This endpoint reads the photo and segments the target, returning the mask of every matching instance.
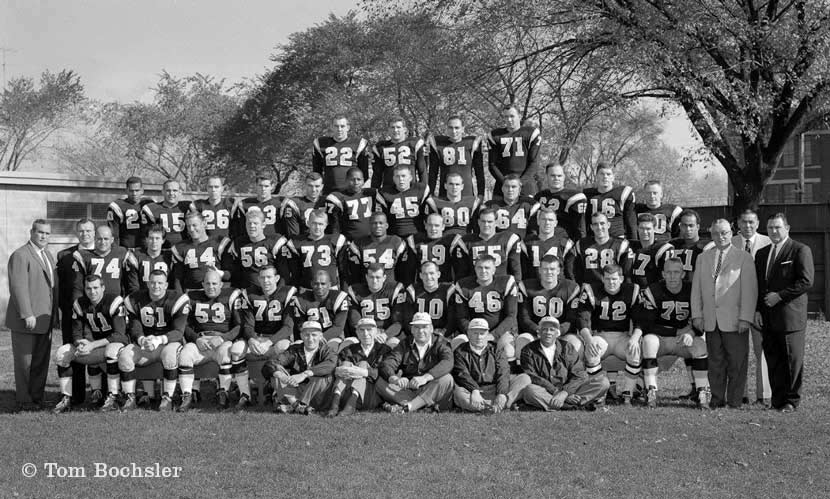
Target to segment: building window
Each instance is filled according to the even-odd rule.
[[[785,145],[783,149],[782,157],[781,162],[779,166],[781,168],[792,168],[796,167],[795,140],[789,140]]]
[[[51,225],[52,234],[57,236],[68,235],[75,235],[75,225],[78,220],[84,218],[89,218],[95,221],[97,224],[105,222],[106,216],[106,212],[108,204],[104,203],[66,202],[47,201],[47,219]]]
[[[803,199],[799,199],[798,186],[797,182],[786,183],[768,184],[765,188],[762,198],[764,203],[775,204],[810,203],[818,201],[816,196],[818,191],[818,184],[813,182],[806,182]]]

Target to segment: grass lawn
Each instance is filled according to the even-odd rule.
[[[611,407],[608,412],[584,413],[516,412],[492,416],[416,414],[403,417],[380,413],[330,420],[318,417],[279,416],[260,409],[241,415],[204,410],[198,413],[167,414],[145,411],[109,414],[78,411],[58,416],[48,413],[14,413],[12,360],[8,332],[0,333],[0,363],[5,366],[0,377],[0,440],[5,448],[0,459],[0,497],[163,497],[167,498],[226,497],[470,497],[827,497],[830,493],[830,374],[830,323],[812,322],[808,333],[805,400],[797,413],[785,415],[756,408],[700,412],[676,398],[687,389],[685,375],[678,367],[660,376],[662,405],[657,409]],[[95,462],[115,466],[179,466],[178,478],[95,478]],[[48,386],[51,399],[57,399],[58,390],[53,367]],[[32,478],[23,478],[22,467],[33,462],[38,473]],[[46,463],[78,469],[54,468],[50,479]],[[82,474],[87,477],[57,477],[62,473]]]

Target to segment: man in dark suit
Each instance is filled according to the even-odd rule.
[[[43,403],[51,346],[51,332],[57,321],[57,276],[54,257],[47,250],[51,229],[50,224],[43,219],[34,220],[30,233],[30,240],[11,255],[8,265],[8,272],[10,297],[6,314],[6,326],[11,329],[17,403],[21,409],[37,409]]]
[[[763,348],[767,362],[772,392],[771,407],[784,412],[792,412],[799,406],[801,395],[803,361],[808,305],[808,290],[812,287],[814,276],[813,256],[809,247],[789,238],[789,227],[785,214],[777,213],[767,220],[767,232],[772,244],[758,251],[755,260],[759,288],[756,320],[762,328]]]

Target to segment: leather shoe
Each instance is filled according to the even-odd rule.
[[[785,403],[779,410],[780,412],[785,413],[791,413],[796,411],[796,407],[793,404],[789,403]]]

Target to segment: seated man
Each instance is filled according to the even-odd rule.
[[[102,278],[95,274],[89,274],[84,279],[84,295],[75,301],[72,308],[72,332],[73,342],[65,344],[57,349],[55,356],[62,398],[53,410],[56,414],[70,410],[73,392],[72,375],[73,363],[86,364],[92,391],[91,400],[94,405],[102,400],[100,363],[106,363],[108,394],[101,411],[119,410],[116,402],[120,387],[120,383],[117,359],[119,352],[127,342],[125,314],[122,298],[116,294],[106,294]]]
[[[242,322],[241,335],[247,342],[247,347],[244,352],[248,359],[259,360],[266,358],[274,358],[293,343],[294,320],[289,307],[298,291],[292,286],[280,284],[280,278],[275,267],[268,265],[259,271],[259,286],[250,287],[242,292],[243,306],[240,311]],[[231,360],[234,361],[234,349],[231,349]]]
[[[121,375],[123,390],[127,397],[122,410],[126,411],[136,409],[137,405],[135,394],[135,367],[148,365],[161,361],[164,370],[163,393],[159,411],[173,411],[172,396],[176,386],[178,375],[178,352],[181,347],[190,307],[188,296],[172,291],[168,291],[168,278],[165,272],[156,269],[150,273],[147,290],[141,290],[131,294],[124,300],[129,319],[129,332],[132,342],[121,350],[118,357],[118,364]]]
[[[236,355],[239,360],[233,364],[231,360],[231,350],[235,349],[239,354],[244,351],[245,343],[240,334],[241,324],[239,309],[241,305],[241,292],[232,288],[222,288],[222,272],[211,268],[204,275],[202,283],[203,290],[188,292],[191,310],[184,336],[187,341],[179,355],[179,378],[182,394],[182,400],[179,409],[182,413],[189,410],[194,402],[192,395],[194,380],[194,367],[213,361],[219,365],[217,400],[220,409],[227,409],[230,405],[228,391],[234,376],[241,394],[237,408],[242,409],[250,404],[250,390],[247,367],[244,356]]]
[[[383,406],[386,411],[396,414],[414,412],[425,407],[441,408],[446,409],[450,407],[452,393],[454,385],[451,374],[453,363],[453,354],[448,341],[443,337],[433,332],[432,322],[429,313],[416,313],[410,323],[412,339],[400,342],[384,359],[380,368],[380,376],[376,385],[377,391],[386,402]]]
[[[273,397],[276,412],[284,414],[291,413],[310,415],[324,407],[333,379],[333,375],[337,360],[337,349],[330,348],[324,340],[322,327],[318,321],[305,321],[301,327],[302,343],[293,344],[285,351],[280,353],[276,359],[270,361],[263,366],[262,373],[266,379],[271,379],[274,390]]]
[[[356,325],[356,333],[359,342],[348,346],[339,353],[332,398],[330,408],[326,416],[331,417],[353,415],[357,409],[364,410],[371,410],[377,408],[380,404],[380,400],[376,392],[375,385],[378,378],[380,365],[384,357],[390,352],[391,348],[378,338],[378,331],[376,321],[371,318],[361,318]]]
[[[522,398],[528,404],[546,411],[572,409],[581,409],[592,410],[604,404],[605,397],[610,385],[607,376],[601,371],[591,375],[587,373],[579,352],[570,342],[560,339],[560,323],[555,317],[546,317],[539,321],[538,339],[528,345],[522,350],[521,361],[522,368],[529,377],[532,383],[523,390]]]
[[[679,258],[671,257],[665,261],[662,272],[663,280],[653,284],[642,292],[641,299],[643,303],[642,322],[645,333],[642,346],[644,382],[647,388],[646,403],[648,407],[657,407],[657,387],[658,357],[666,355],[675,355],[692,359],[692,371],[697,392],[697,405],[702,409],[708,409],[711,398],[708,375],[708,359],[706,343],[703,333],[692,328],[690,315],[691,293],[691,284],[684,281],[683,261]]]
[[[512,406],[524,388],[530,384],[530,379],[527,374],[511,375],[509,362],[503,350],[488,342],[489,327],[485,319],[472,319],[469,324],[467,332],[468,342],[461,345],[454,351],[454,365],[452,373],[455,384],[453,395],[455,405],[465,411],[498,413]]]

